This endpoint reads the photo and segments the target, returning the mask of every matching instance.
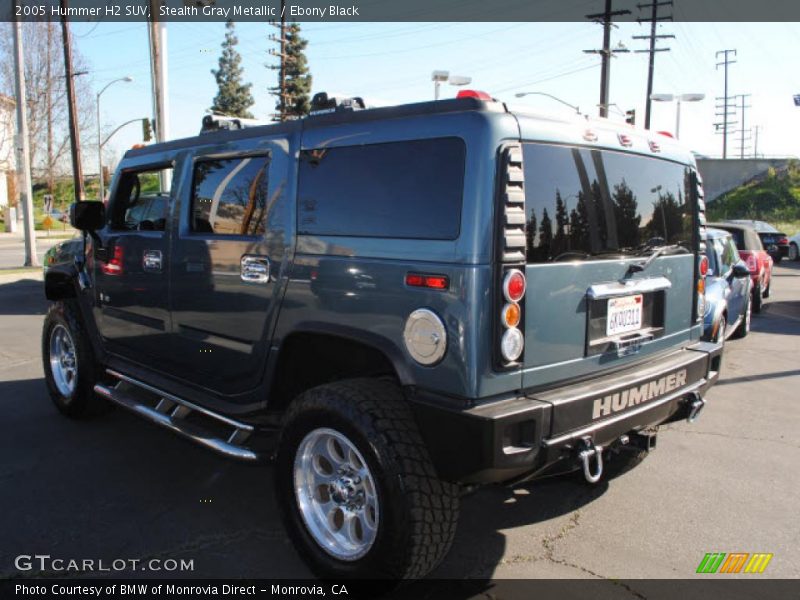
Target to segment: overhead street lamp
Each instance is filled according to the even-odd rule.
[[[432,72],[431,80],[434,82],[434,99],[438,101],[440,93],[440,85],[446,82],[454,86],[461,86],[469,84],[472,80],[471,77],[463,76],[450,75],[449,71],[437,70]]]
[[[99,199],[101,202],[104,198],[104,183],[102,159],[102,150],[103,144],[101,141],[101,122],[100,103],[101,95],[112,85],[119,82],[132,82],[134,77],[128,76],[113,80],[106,84],[96,96],[97,124],[97,133],[98,159],[99,181]]]
[[[670,94],[655,94],[651,94],[650,99],[657,102],[670,102],[675,101],[677,104],[675,134],[675,138],[679,140],[680,126],[681,102],[696,102],[701,101],[705,98],[705,94],[699,93],[689,93],[676,95]]]
[[[515,97],[520,98],[530,95],[538,95],[547,97],[556,101],[570,108],[580,115],[581,113],[579,107],[573,105],[551,94],[542,92],[533,91],[531,92],[520,92],[515,94]]]

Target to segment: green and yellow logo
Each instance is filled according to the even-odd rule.
[[[741,572],[750,574],[763,573],[773,557],[773,553],[706,553],[704,557],[697,568],[696,573],[709,574],[736,574]]]

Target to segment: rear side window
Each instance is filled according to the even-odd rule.
[[[689,190],[690,170],[684,166],[663,160],[618,152],[528,143],[523,146],[525,185],[527,255],[529,263],[599,259],[615,255],[638,255],[662,245],[679,245],[691,252],[694,242],[694,196]]]
[[[237,235],[254,236],[263,234],[265,230],[264,224],[267,207],[269,156],[251,156],[226,159],[201,160],[195,163],[194,170],[190,226],[192,232],[225,235]]]
[[[459,236],[465,162],[465,144],[459,137],[307,150],[301,152],[299,172],[298,213],[298,231],[304,234],[418,239],[453,240]]]
[[[736,246],[740,250],[746,250],[746,247],[744,237],[742,230],[732,230],[730,232],[732,236]]]

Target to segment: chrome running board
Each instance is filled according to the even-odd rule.
[[[243,445],[255,431],[253,426],[230,418],[163,391],[148,384],[108,368],[106,373],[119,381],[113,386],[99,384],[94,385],[94,391],[105,398],[149,420],[186,437],[199,444],[228,457],[245,461],[258,461],[266,458],[254,450]],[[204,426],[203,420],[215,425],[215,427]],[[191,422],[186,419],[191,415],[197,415]],[[221,435],[214,429],[230,433]],[[135,388],[128,390],[126,384]]]

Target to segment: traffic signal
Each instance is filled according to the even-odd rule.
[[[625,122],[631,125],[635,125],[636,112],[634,108],[630,110],[626,111],[625,116]]]
[[[150,119],[144,118],[142,121],[142,129],[143,141],[148,142],[153,139],[153,125]]]

